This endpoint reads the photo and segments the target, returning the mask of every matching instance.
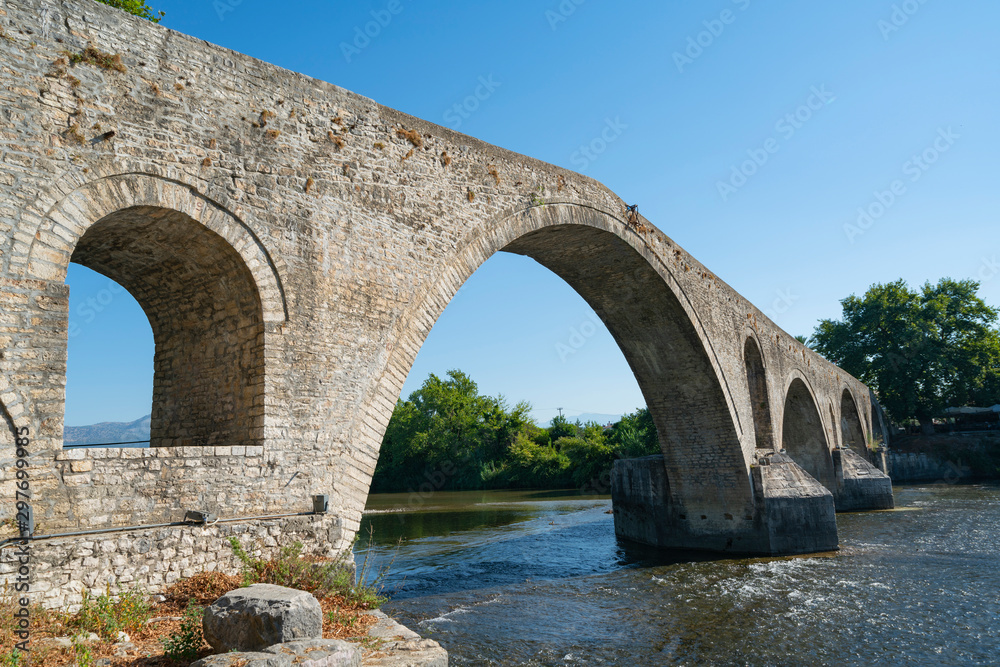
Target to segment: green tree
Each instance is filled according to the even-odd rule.
[[[643,407],[630,414],[626,415],[612,427],[611,431],[608,435],[609,442],[615,452],[615,458],[633,458],[661,453],[657,431],[648,408]]]
[[[481,488],[484,477],[495,479],[496,465],[505,458],[512,443],[532,425],[529,417],[530,405],[523,402],[510,408],[502,397],[480,396],[476,383],[461,371],[451,370],[446,380],[432,374],[407,400],[398,402],[386,431],[373,482],[375,490],[396,490],[419,487],[429,481],[437,488]]]
[[[862,298],[852,295],[842,301],[843,319],[821,321],[812,337],[816,351],[870,385],[887,411],[898,421],[917,418],[926,432],[933,431],[932,419],[950,405],[991,405],[1000,398],[1000,337],[993,326],[998,316],[998,310],[986,305],[977,295],[980,283],[970,280],[957,281],[945,277],[935,285],[927,283],[918,291],[910,289],[903,280],[871,286]]]
[[[159,23],[166,12],[157,12],[147,5],[145,0],[97,0],[97,2],[116,8],[148,20],[154,23]]]

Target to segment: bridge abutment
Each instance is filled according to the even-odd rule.
[[[753,504],[748,513],[736,516],[730,508],[718,508],[725,521],[711,521],[707,515],[691,515],[670,497],[666,469],[661,455],[616,461],[612,473],[612,495],[616,535],[627,540],[670,550],[698,550],[747,555],[786,555],[837,550],[838,539],[833,495],[786,455],[778,454],[762,459],[763,464],[751,467],[754,491]]]
[[[837,512],[894,509],[894,502],[891,478],[886,474],[874,466],[850,448],[842,448],[833,451],[833,461],[837,482],[835,497]]]

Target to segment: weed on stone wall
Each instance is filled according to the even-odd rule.
[[[112,54],[99,50],[90,42],[85,49],[79,53],[75,53],[68,51],[59,52],[68,59],[69,63],[75,65],[83,63],[87,64],[107,70],[113,70],[123,73],[127,71],[122,61],[120,54]]]

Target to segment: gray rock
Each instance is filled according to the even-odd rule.
[[[292,663],[286,656],[256,652],[231,652],[206,657],[191,663],[190,667],[290,667]]]
[[[239,651],[257,651],[272,645],[297,640],[318,638],[322,637],[322,609],[317,599],[307,592],[269,584],[257,584],[232,591],[223,596],[205,610],[203,617],[203,630],[206,641],[217,651],[224,652],[235,649]]]
[[[341,640],[325,639],[313,639],[289,642],[275,645],[265,649],[265,652],[285,656],[291,659],[291,664],[306,667],[360,667],[362,655],[358,646]]]
[[[398,641],[392,641],[382,645],[375,654],[365,661],[365,667],[448,667],[448,653],[437,642],[429,639],[407,639]]]

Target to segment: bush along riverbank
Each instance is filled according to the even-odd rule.
[[[432,374],[406,401],[398,400],[385,435],[372,484],[372,492],[404,492],[416,489],[430,482],[438,490],[467,490],[513,488],[557,489],[574,487],[606,494],[610,469],[615,459],[660,453],[656,430],[646,407],[638,410],[608,428],[595,423],[571,423],[563,417],[554,418],[549,427],[540,427],[529,417],[531,406],[523,401],[512,406],[502,397],[481,396],[475,381],[456,369],[443,379]]]

